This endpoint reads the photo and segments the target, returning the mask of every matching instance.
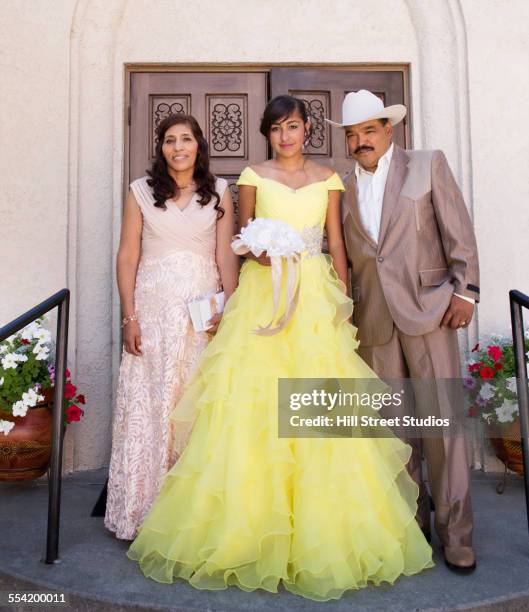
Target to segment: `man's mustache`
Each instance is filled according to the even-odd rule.
[[[371,147],[365,146],[361,146],[357,148],[356,148],[354,152],[354,154],[358,154],[362,152],[372,151],[375,150]]]

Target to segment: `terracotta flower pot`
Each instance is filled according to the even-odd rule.
[[[507,468],[519,474],[523,474],[523,462],[521,438],[520,425],[518,420],[505,427],[493,426],[489,426],[489,435],[491,444],[497,457],[505,464]]]
[[[14,422],[15,426],[7,436],[0,435],[0,481],[15,481],[33,479],[41,476],[47,471],[51,456],[52,420],[52,412],[50,408],[52,395],[49,389],[44,391],[45,401],[33,408],[29,409],[25,417],[16,417],[2,415],[2,419]]]

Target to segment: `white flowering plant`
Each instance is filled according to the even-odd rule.
[[[44,327],[42,319],[38,319],[17,333],[0,343],[0,434],[8,435],[16,424],[11,420],[5,420],[10,417],[25,417],[28,411],[45,400],[43,393],[54,386],[55,368],[51,358],[52,339],[49,330]],[[79,421],[84,411],[77,405],[86,403],[84,396],[77,393],[77,389],[70,380],[70,373],[67,369],[67,379],[65,387],[65,422]]]
[[[468,376],[464,379],[463,383],[471,402],[468,414],[472,417],[479,417],[489,424],[506,426],[517,421],[519,417],[516,374],[512,340],[493,337],[493,341],[484,348],[477,344],[472,350],[467,363]],[[529,360],[529,331],[525,331],[525,345],[524,352]]]

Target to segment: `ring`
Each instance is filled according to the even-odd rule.
[[[466,321],[462,321],[461,323],[460,321],[459,327],[464,327],[466,325]]]

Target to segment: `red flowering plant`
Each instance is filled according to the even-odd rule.
[[[72,383],[70,371],[66,368],[66,380],[64,389],[65,407],[65,418],[66,424],[79,421],[84,414],[84,410],[78,404],[85,405],[86,402],[84,394],[77,394],[77,387]],[[54,364],[49,364],[48,368],[50,373],[50,376],[52,387],[55,383],[55,368]]]
[[[507,425],[518,420],[519,412],[518,408],[517,387],[513,346],[513,341],[498,339],[484,348],[478,344],[473,348],[466,365],[468,373],[463,382],[471,403],[468,414],[472,417],[479,417],[489,424]],[[525,332],[525,354],[529,357],[529,332]]]
[[[0,434],[7,436],[16,424],[12,417],[25,417],[28,410],[42,406],[45,399],[45,394],[49,396],[55,382],[55,365],[51,356],[52,342],[50,331],[44,327],[42,319],[38,319],[17,333],[0,343]],[[84,412],[80,405],[85,405],[85,397],[77,392],[77,387],[72,383],[69,369],[66,374],[64,417],[66,424],[79,421]]]

